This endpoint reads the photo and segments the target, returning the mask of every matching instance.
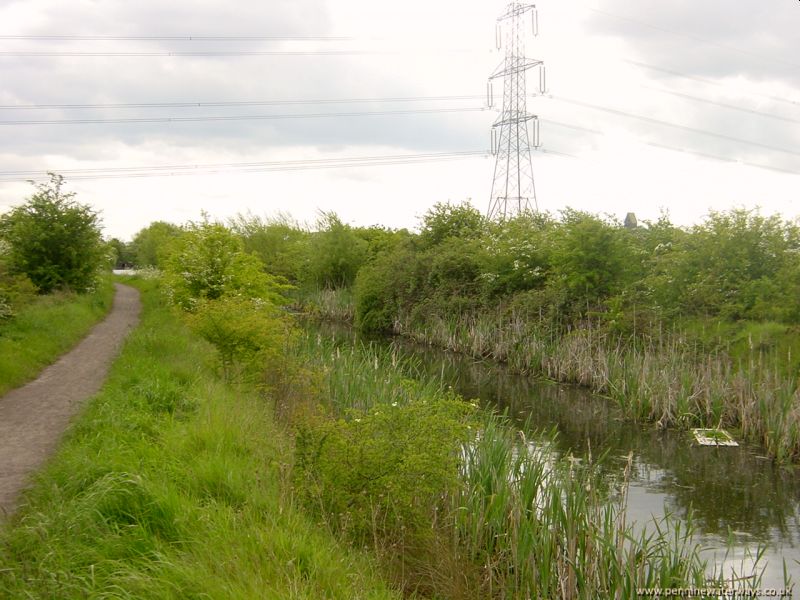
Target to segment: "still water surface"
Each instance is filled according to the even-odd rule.
[[[709,549],[708,558],[725,567],[727,575],[733,567],[740,573],[760,545],[766,548],[761,564],[764,569],[762,586],[782,588],[784,565],[796,584],[800,584],[800,470],[796,467],[777,467],[755,446],[743,444],[738,447],[703,447],[696,445],[688,432],[658,430],[651,425],[637,425],[623,420],[619,411],[607,400],[578,387],[550,383],[515,374],[497,363],[473,360],[464,356],[395,339],[369,342],[393,346],[401,355],[413,356],[424,372],[440,378],[464,397],[506,412],[531,432],[557,429],[555,446],[558,452],[579,457],[609,453],[604,468],[610,477],[618,478],[631,452],[634,457],[628,499],[628,521],[642,527],[669,512],[685,520],[691,510],[701,544]],[[353,330],[326,326],[323,333],[342,343],[354,343]],[[729,539],[733,540],[732,550],[726,555]]]

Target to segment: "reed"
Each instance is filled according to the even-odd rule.
[[[706,586],[711,579],[721,586],[726,582],[701,556],[702,549],[693,541],[694,529],[690,520],[683,522],[666,515],[646,528],[637,528],[626,520],[626,498],[630,463],[618,480],[610,485],[599,477],[595,461],[583,463],[571,457],[555,457],[546,444],[531,442],[496,415],[486,415],[480,436],[466,449],[462,472],[464,484],[453,498],[454,537],[470,559],[483,566],[480,586],[485,597],[530,598],[561,598],[636,597],[637,588],[674,586]],[[758,567],[748,580],[757,585]]]
[[[310,290],[304,290],[302,294],[302,303],[304,310],[318,318],[352,323],[354,319],[354,304],[351,290],[347,288],[336,289],[317,288]]]
[[[462,598],[567,598],[636,597],[637,588],[706,586],[710,577],[721,586],[723,580],[701,555],[702,549],[694,541],[691,520],[682,522],[667,515],[650,527],[640,528],[625,520],[629,466],[614,482],[600,477],[601,459],[584,461],[555,454],[546,435],[541,442],[526,437],[504,417],[478,410],[469,420],[473,433],[462,442],[450,440],[458,452],[456,485],[443,488],[439,494],[417,496],[404,479],[404,492],[416,498],[426,498],[424,526],[395,526],[387,531],[381,510],[375,509],[371,536],[361,533],[357,543],[367,543],[382,557],[395,583],[405,590],[433,597]],[[340,423],[367,420],[374,414],[397,416],[397,446],[417,444],[416,437],[409,437],[404,412],[449,393],[439,378],[422,378],[413,360],[401,359],[389,349],[356,344],[332,345],[310,335],[302,352],[324,372],[323,395],[328,395],[331,416]],[[358,502],[377,507],[386,501],[383,497],[364,498],[350,477],[347,490]],[[326,520],[335,531],[346,531],[353,526],[339,522],[341,515],[327,513]],[[371,441],[350,437],[355,455],[371,447]],[[363,471],[391,478],[391,474],[372,466]],[[324,425],[324,436],[336,435],[336,426]],[[358,436],[358,426],[346,426],[347,436]],[[758,566],[747,582],[758,585]],[[342,490],[319,490],[320,494],[340,495]],[[375,480],[371,476],[362,489],[371,490]],[[381,436],[392,434],[392,426],[381,428]],[[336,477],[327,477],[326,485],[337,486]],[[422,471],[417,485],[429,479]],[[317,451],[324,453],[325,443],[320,443]],[[414,448],[404,448],[412,457]],[[359,470],[350,465],[347,472]]]
[[[660,427],[727,427],[740,430],[745,439],[761,444],[772,457],[783,462],[800,460],[800,388],[796,377],[780,372],[778,357],[757,348],[737,364],[724,351],[716,350],[706,353],[679,331],[661,331],[648,337],[625,338],[588,323],[565,331],[530,319],[524,315],[495,310],[463,315],[428,315],[421,321],[404,314],[395,321],[395,332],[420,342],[481,358],[488,358],[506,363],[517,372],[545,377],[557,381],[582,385],[607,396],[620,406],[630,419],[656,422]]]

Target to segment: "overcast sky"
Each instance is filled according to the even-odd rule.
[[[0,0],[0,212],[25,200],[33,189],[25,180],[49,170],[62,171],[79,200],[101,211],[107,236],[127,239],[155,219],[179,223],[198,218],[203,210],[221,219],[246,211],[269,216],[281,211],[311,224],[319,210],[335,210],[346,222],[411,228],[436,201],[467,201],[486,212],[494,161],[488,154],[494,111],[486,108],[486,78],[503,60],[495,45],[495,23],[507,3],[483,1],[241,0],[231,4],[206,0]],[[619,217],[632,210],[641,219],[656,219],[663,208],[682,226],[700,221],[708,211],[741,206],[797,218],[800,183],[800,5],[797,0],[671,0],[542,0],[538,4],[540,36],[527,39],[527,56],[546,61],[548,94],[528,100],[528,110],[540,117],[542,149],[533,156],[539,209],[555,212],[567,206]],[[312,169],[321,160],[478,152],[473,156],[382,166]],[[276,37],[284,40],[20,39],[12,36],[155,37]],[[33,105],[95,105],[87,108],[29,108]],[[159,106],[113,107],[109,104],[163,104]],[[85,123],[51,123],[64,120],[105,121]],[[152,167],[170,167],[155,178]],[[498,107],[502,86],[493,86]],[[331,113],[339,116],[285,117]],[[163,106],[174,102],[201,106]]]

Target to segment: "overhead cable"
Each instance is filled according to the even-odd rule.
[[[47,120],[0,120],[0,126],[41,125],[111,124],[177,123],[194,122],[210,122],[299,119],[336,118],[424,114],[478,112],[488,110],[482,107],[418,109],[375,111],[363,111],[319,113],[279,114],[255,115],[216,115],[180,117],[107,118],[99,118]]]

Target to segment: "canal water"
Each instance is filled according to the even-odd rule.
[[[557,430],[555,445],[557,452],[579,458],[607,452],[608,458],[601,464],[610,477],[618,478],[632,452],[633,460],[628,498],[627,519],[638,527],[647,527],[668,512],[684,521],[690,513],[698,535],[696,540],[709,549],[707,558],[725,569],[726,574],[749,572],[753,556],[761,546],[763,555],[758,564],[763,573],[762,587],[783,588],[785,567],[795,583],[800,584],[800,468],[776,466],[758,447],[742,443],[737,447],[703,447],[695,444],[690,432],[657,430],[653,425],[640,425],[625,421],[612,403],[579,387],[544,382],[514,373],[502,365],[395,339],[369,342],[390,345],[401,355],[412,356],[424,373],[440,378],[463,396],[506,412],[530,432]],[[322,332],[342,343],[353,343],[355,336],[350,329],[325,326]]]

